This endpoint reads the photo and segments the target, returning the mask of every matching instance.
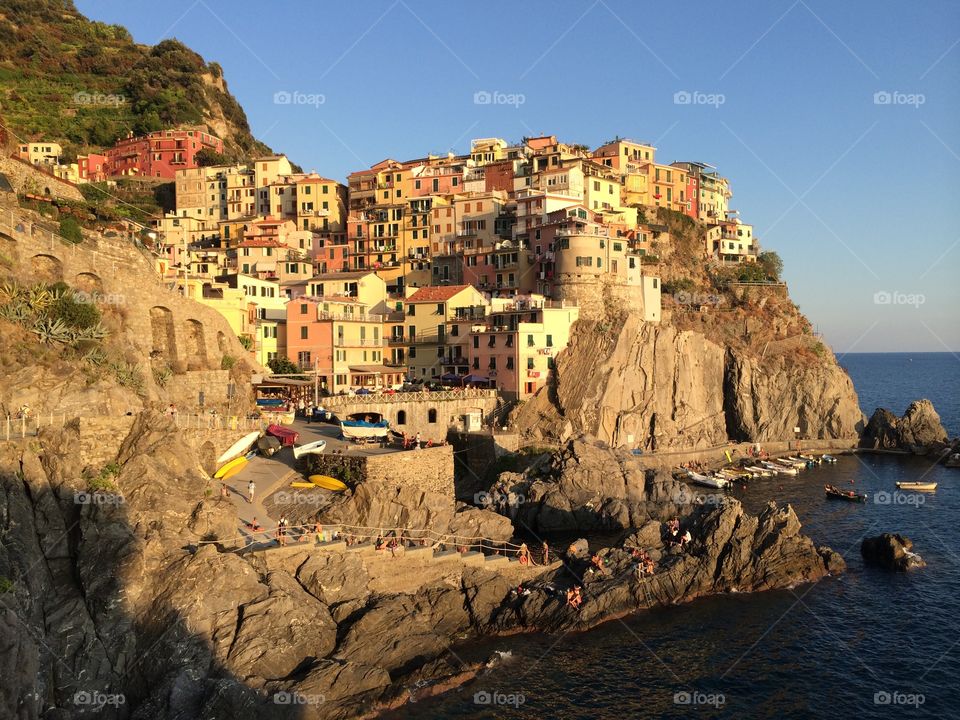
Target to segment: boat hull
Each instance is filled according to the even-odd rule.
[[[245,435],[228,448],[217,460],[218,465],[226,463],[242,455],[259,439],[260,435],[259,430]]]
[[[916,482],[897,482],[896,485],[898,489],[921,491],[935,491],[937,487],[938,483],[934,482],[930,483]]]
[[[318,487],[336,492],[341,492],[346,490],[347,486],[341,481],[331,477],[322,475],[312,475],[308,478],[312,484]]]
[[[327,444],[325,440],[320,440],[299,446],[293,445],[293,453],[295,460],[305,455],[314,454],[323,454]]]

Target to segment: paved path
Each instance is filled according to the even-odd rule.
[[[276,519],[271,517],[263,504],[265,498],[300,477],[293,466],[294,460],[291,450],[284,448],[272,458],[257,456],[251,459],[244,469],[227,480],[229,498],[237,513],[239,534],[254,540],[254,534],[250,530],[250,524],[255,517],[260,526],[272,528],[276,526]],[[252,479],[256,483],[253,503],[248,501],[248,484]],[[262,541],[273,540],[260,532],[255,538]]]

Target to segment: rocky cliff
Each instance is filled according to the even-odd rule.
[[[519,428],[535,437],[566,438],[583,432],[612,444],[651,451],[711,447],[733,441],[794,440],[797,426],[802,438],[856,438],[864,422],[852,383],[825,346],[807,331],[805,322],[788,301],[755,302],[739,300],[736,308],[715,310],[702,318],[681,308],[665,313],[663,323],[645,323],[634,313],[615,314],[577,322],[569,346],[558,355],[553,383],[520,408],[513,418]]]
[[[932,403],[926,399],[912,402],[902,417],[898,417],[887,409],[877,408],[871,417],[861,437],[860,447],[871,449],[900,449],[921,451],[945,448],[948,436]]]

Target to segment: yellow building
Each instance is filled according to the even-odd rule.
[[[483,295],[470,285],[449,286],[420,288],[406,299],[405,334],[397,340],[407,343],[406,361],[409,377],[414,380],[435,379],[442,375],[444,363],[455,351],[446,346],[462,344],[457,340],[461,335],[457,318],[467,313],[475,313],[477,308],[484,308],[488,304]]]
[[[35,142],[25,143],[18,146],[18,157],[22,160],[34,165],[58,165],[60,156],[64,153],[60,144],[53,142],[46,141],[42,142]]]
[[[332,233],[344,233],[347,208],[346,186],[336,181],[321,176],[315,173],[290,176],[295,186],[296,208],[296,223],[299,230],[315,230]]]
[[[508,143],[504,140],[500,138],[479,138],[471,140],[471,148],[470,157],[475,165],[480,166],[490,163],[508,159],[507,154]]]

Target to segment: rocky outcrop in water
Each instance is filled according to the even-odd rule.
[[[900,449],[920,451],[944,447],[948,439],[947,434],[941,423],[940,418],[930,401],[925,399],[912,402],[902,417],[898,417],[887,409],[879,408],[875,410],[861,436],[859,447],[873,449]]]
[[[912,552],[913,544],[910,539],[899,534],[884,533],[878,536],[866,538],[861,543],[861,554],[866,563],[879,566],[889,570],[898,571],[905,571],[915,568],[926,567],[926,562],[917,554]]]
[[[613,320],[577,323],[568,348],[558,356],[554,386],[530,399],[515,416],[515,424],[533,437],[566,438],[583,433],[614,445],[654,450],[713,447],[731,440],[760,442],[793,439],[796,426],[806,438],[856,438],[864,420],[850,379],[829,355],[810,357],[786,350],[768,356],[728,345],[701,332],[678,329],[675,325],[645,323],[637,315],[629,314]]]

